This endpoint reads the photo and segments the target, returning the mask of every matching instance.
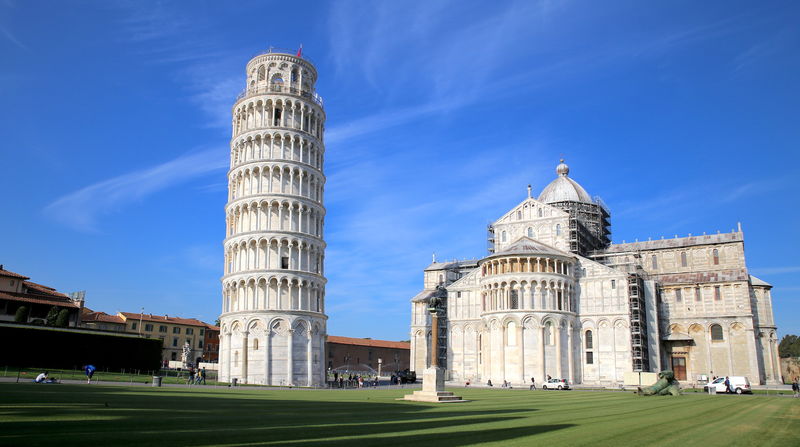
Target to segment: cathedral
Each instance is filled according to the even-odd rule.
[[[561,159],[555,179],[534,199],[528,186],[528,197],[488,227],[489,254],[480,260],[434,262],[423,271],[425,289],[412,298],[411,369],[422,372],[431,362],[431,355],[438,355],[439,365],[446,365],[449,381],[527,384],[533,376],[538,384],[548,376],[579,384],[614,386],[622,384],[626,373],[674,370],[677,379],[685,383],[695,382],[701,376],[746,376],[754,383],[781,384],[777,346],[778,342],[771,301],[771,285],[749,274],[744,255],[744,236],[741,229],[723,233],[616,244],[610,242],[610,211],[599,197],[593,197],[569,175],[569,168]],[[431,354],[431,319],[427,305],[435,295],[445,304],[439,322],[438,352]]]

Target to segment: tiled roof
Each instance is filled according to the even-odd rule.
[[[571,254],[525,236],[523,236],[502,250],[487,257],[487,258],[499,257],[513,255],[547,255],[568,256],[572,256]]]
[[[1,267],[0,268],[0,276],[7,277],[17,278],[22,279],[29,279],[29,277],[13,272],[6,270]]]
[[[750,275],[750,280],[752,285],[757,286],[768,287],[772,288],[772,285],[752,275]]]
[[[84,313],[81,317],[81,322],[101,322],[106,323],[125,324],[125,320],[118,316],[114,315],[110,315],[103,312],[90,312]]]
[[[355,338],[335,336],[328,336],[326,340],[330,343],[364,346],[375,347],[401,349],[410,349],[410,342],[398,342],[394,341],[378,340],[359,338]]]
[[[62,293],[56,291],[56,289],[46,286],[28,281],[23,281],[23,283],[28,289],[32,289],[36,292],[62,298],[68,299],[72,300],[68,296]]]
[[[208,326],[208,324],[196,319],[190,319],[175,317],[170,317],[166,315],[155,315],[147,313],[146,314],[125,312],[120,312],[117,314],[125,320],[130,319],[137,320],[141,319],[142,321],[166,323],[206,327]]]
[[[5,292],[0,292],[0,299],[39,304],[51,305],[74,308],[80,308],[79,304],[73,301],[68,298],[64,299],[58,297],[43,295],[25,294]]]
[[[738,232],[694,236],[646,241],[642,241],[629,243],[613,244],[598,254],[607,253],[621,253],[635,251],[641,251],[677,248],[691,246],[717,244],[743,241],[743,233]]]

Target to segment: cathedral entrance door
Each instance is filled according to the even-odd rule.
[[[680,381],[686,381],[686,357],[677,357],[673,356],[671,360],[672,365],[672,369],[674,373],[676,379]]]

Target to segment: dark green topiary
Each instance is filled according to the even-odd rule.
[[[14,321],[18,323],[25,323],[27,322],[29,310],[26,306],[20,306],[17,310],[15,314],[15,318]]]
[[[67,327],[69,323],[69,317],[70,317],[68,309],[61,309],[58,314],[55,324],[58,327]]]
[[[54,306],[52,307],[51,307],[45,319],[47,327],[48,326],[56,326],[56,322],[58,317],[59,311],[59,307],[55,306]]]

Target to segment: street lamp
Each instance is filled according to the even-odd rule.
[[[382,358],[379,358],[378,361],[378,376],[380,379],[381,375],[381,370],[382,362]]]

